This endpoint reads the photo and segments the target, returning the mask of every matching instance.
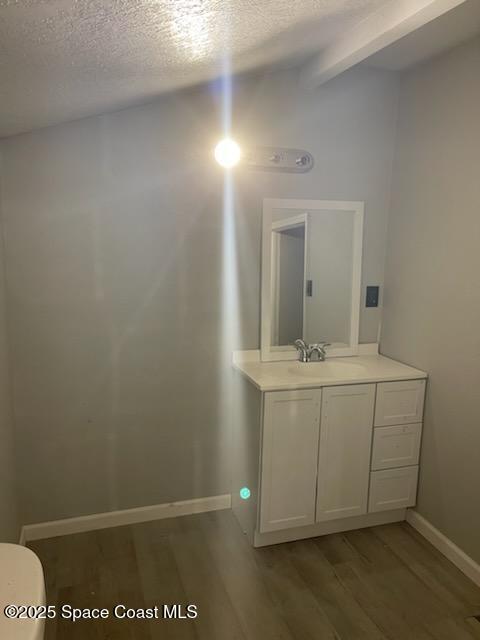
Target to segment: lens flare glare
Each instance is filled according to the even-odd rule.
[[[215,148],[214,155],[217,162],[224,168],[232,168],[239,163],[241,156],[241,150],[238,144],[232,138],[225,138],[219,142]]]

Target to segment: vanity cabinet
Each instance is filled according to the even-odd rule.
[[[406,507],[414,506],[416,500],[425,387],[425,379],[377,381],[370,375],[365,383],[355,381],[342,384],[328,384],[307,388],[280,390],[255,388],[243,378],[241,383],[250,387],[247,394],[245,388],[239,398],[252,397],[250,409],[239,406],[238,415],[243,416],[234,441],[237,463],[234,473],[233,509],[244,530],[254,545],[259,546],[406,519]],[[423,373],[377,355],[366,363],[392,376],[392,371]],[[291,375],[292,365],[270,365],[265,368],[266,384],[272,385],[272,371],[279,371],[284,375]],[[249,486],[251,497],[246,501],[241,498],[239,488]],[[323,370],[332,371],[335,365],[341,373],[348,363],[344,361]],[[252,372],[250,378],[261,368],[244,368]]]
[[[317,389],[267,392],[264,397],[259,532],[264,533],[376,513],[415,505],[422,423],[404,424],[407,420],[421,420],[423,407],[424,380],[387,383],[355,384]],[[374,426],[389,423],[394,419],[401,424],[390,426]]]

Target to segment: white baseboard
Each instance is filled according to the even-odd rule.
[[[480,565],[477,563],[415,510],[408,509],[406,518],[407,522],[423,536],[459,569],[477,585],[480,586]]]
[[[25,545],[25,542],[78,533],[174,517],[231,508],[231,494],[221,495],[175,502],[95,514],[47,522],[26,525],[22,527],[21,535],[19,544]]]

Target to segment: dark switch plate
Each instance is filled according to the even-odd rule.
[[[366,286],[366,307],[378,307],[379,301],[379,286]]]

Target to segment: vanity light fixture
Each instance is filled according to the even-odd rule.
[[[252,170],[269,171],[289,173],[305,173],[311,170],[314,165],[314,160],[312,154],[305,150],[279,147],[266,147],[258,146],[245,151],[243,163],[245,167]]]
[[[214,155],[216,160],[223,168],[231,168],[238,164],[241,157],[241,150],[238,144],[232,138],[225,138],[216,145]]]

